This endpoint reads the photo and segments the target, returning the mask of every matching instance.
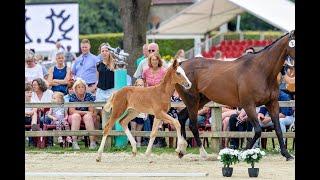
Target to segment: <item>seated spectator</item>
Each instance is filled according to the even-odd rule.
[[[241,110],[239,113],[233,114],[230,116],[229,123],[229,131],[252,131],[252,126],[250,122],[246,120],[249,118],[244,110],[245,109],[241,109]],[[238,149],[239,147],[239,138],[231,138],[230,141],[230,148],[234,149]]]
[[[84,122],[87,131],[88,130],[95,130],[95,122],[96,118],[94,115],[94,108],[92,107],[70,107],[69,110],[69,114],[68,121],[71,126],[71,130],[79,130],[80,128],[80,122]],[[87,92],[87,85],[84,80],[80,79],[79,79],[77,80],[76,80],[73,86],[74,94],[71,94],[70,97],[69,102],[91,102],[95,101],[95,97],[91,94]],[[72,146],[74,150],[79,150],[80,148],[78,145],[77,140],[77,136],[72,137],[73,141]],[[95,149],[97,145],[96,146],[95,138],[94,136],[90,136],[90,145],[89,149]]]
[[[216,60],[223,60],[222,52],[219,50],[218,49],[215,53],[214,58]]]
[[[32,51],[26,49],[25,52],[25,74],[26,82],[27,82],[31,83],[34,79],[39,78],[44,78],[43,71],[41,66],[35,63],[35,59],[34,54]]]
[[[294,117],[293,115],[294,113],[292,108],[290,107],[280,107],[279,110],[279,118],[280,126],[282,133],[286,132],[286,126],[290,126],[294,121]],[[259,123],[261,127],[268,127],[274,125],[273,123],[266,107],[261,107],[257,117],[258,117]],[[290,96],[282,91],[280,91],[278,100],[281,101],[291,101]]]
[[[71,72],[70,68],[65,65],[64,53],[62,52],[58,52],[55,57],[56,57],[56,65],[50,68],[48,74],[48,82],[51,87],[51,90],[55,92],[55,91],[63,93],[65,96],[67,93],[67,84],[69,81],[71,77]]]
[[[70,96],[70,95],[74,93],[73,89],[74,81],[69,81],[69,83],[67,85],[67,92],[68,92],[64,97],[64,102],[69,102]]]
[[[235,114],[239,114],[239,111],[235,108],[230,107],[226,106],[223,106],[222,109],[222,131],[229,131],[229,120],[231,116]],[[228,138],[222,138],[222,145],[223,147],[227,147],[228,145]]]
[[[209,111],[209,107],[205,106],[203,108],[198,111],[197,120],[198,127],[199,126],[203,126],[205,125],[205,121],[207,116],[207,114]],[[189,126],[190,122],[189,118],[188,120],[187,118],[186,125]]]
[[[32,87],[33,89],[31,101],[32,103],[47,102],[51,102],[53,92],[49,89],[48,88],[43,79],[39,78],[32,80]],[[40,111],[40,116],[41,114],[40,121],[40,126],[41,128],[43,124],[51,124],[51,122],[50,118],[47,117],[45,113],[50,108],[35,108],[35,111]],[[39,118],[37,115],[37,113],[33,113],[35,114],[32,117],[32,121],[31,123],[33,132],[40,129],[37,129],[37,118]]]
[[[249,47],[245,49],[243,55],[245,55],[249,53],[255,53],[255,49],[253,47]]]
[[[50,108],[50,109],[48,113],[48,117],[53,121],[50,123],[56,125],[56,130],[60,130],[58,131],[65,130],[70,130],[69,123],[68,125],[67,119],[68,117],[67,108],[59,107]],[[63,93],[59,92],[54,92],[53,96],[52,97],[52,102],[61,104],[64,103]],[[64,141],[61,135],[58,138],[58,142],[60,145],[60,147],[64,147],[65,142]],[[67,143],[71,144],[72,142],[72,140],[70,136],[67,136],[67,140],[66,138]]]
[[[30,108],[25,108],[25,125],[31,125],[32,117],[35,113],[36,115],[36,109]],[[25,86],[25,102],[29,103],[31,102],[32,94],[32,85],[30,83],[26,83]],[[37,146],[34,143],[33,138],[29,137],[28,139],[29,141],[29,145]]]

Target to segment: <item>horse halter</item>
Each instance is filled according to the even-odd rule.
[[[289,39],[288,44],[289,48],[295,48],[295,40],[293,36],[294,35],[294,31],[295,30],[291,31],[289,35]],[[289,54],[286,60],[286,64],[291,67],[294,67],[294,58],[292,58]]]

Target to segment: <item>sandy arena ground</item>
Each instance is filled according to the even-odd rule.
[[[36,177],[26,176],[26,179],[110,179],[170,179],[174,180],[181,179],[226,179],[222,174],[221,169],[223,165],[217,159],[217,155],[209,154],[208,160],[201,160],[198,154],[188,154],[181,159],[180,159],[173,153],[171,154],[167,153],[159,155],[153,154],[148,158],[140,153],[136,157],[132,157],[130,153],[103,153],[102,162],[98,163],[95,161],[96,153],[82,153],[78,152],[61,154],[43,153],[30,153],[26,152],[25,157],[25,162],[26,172],[97,172],[104,173],[108,172],[113,173],[136,172],[154,172],[195,173],[209,173],[209,175],[205,177],[79,177]],[[260,168],[259,177],[254,179],[281,179],[291,180],[295,179],[295,160],[287,162],[284,157],[277,155],[268,155],[259,163],[255,166]],[[237,180],[249,178],[247,168],[248,170],[249,164],[242,162],[232,166],[233,168],[233,174],[231,178]]]

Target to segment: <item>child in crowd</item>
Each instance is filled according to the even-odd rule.
[[[70,130],[70,128],[67,119],[68,115],[67,110],[68,109],[60,107],[56,107],[54,108],[50,108],[48,115],[48,117],[52,119],[52,124],[56,125],[56,129],[61,131],[61,130],[65,129],[66,130]],[[64,94],[60,92],[54,92],[53,96],[52,97],[52,102],[61,104],[64,103]],[[61,136],[59,136],[58,139],[58,141],[61,147],[64,147],[65,142]],[[70,144],[67,145],[71,145],[72,143],[72,139],[69,135],[66,139],[66,142]]]

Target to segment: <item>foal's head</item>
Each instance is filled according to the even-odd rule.
[[[192,84],[187,77],[184,70],[180,67],[177,59],[174,59],[172,66],[168,69],[167,73],[170,74],[171,78],[171,83],[175,84],[177,83],[181,85],[186,89],[190,89],[192,85]]]
[[[295,30],[294,30],[290,32],[288,38],[288,42],[286,50],[287,52],[288,58],[286,60],[286,64],[292,67],[294,66],[295,60]]]

